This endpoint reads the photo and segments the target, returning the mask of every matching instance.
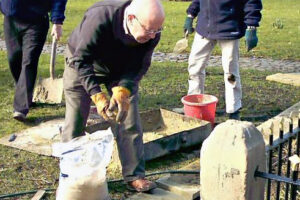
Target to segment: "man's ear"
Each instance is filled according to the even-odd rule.
[[[135,19],[135,15],[131,14],[129,14],[128,17],[129,22],[132,24],[133,20]]]

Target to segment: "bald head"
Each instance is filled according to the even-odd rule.
[[[160,0],[133,0],[129,7],[129,9],[128,14],[132,14],[139,18],[141,21],[145,22],[154,23],[158,23],[162,24],[164,20],[165,16],[163,8],[161,3]]]
[[[128,6],[127,11],[127,15],[129,26],[128,26],[132,35],[134,36],[137,41],[142,43],[146,42],[150,39],[155,37],[156,33],[161,29],[165,18],[165,14],[160,0],[132,0],[131,4]],[[141,29],[140,31],[140,26],[143,30],[143,33]]]

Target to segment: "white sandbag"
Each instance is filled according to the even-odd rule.
[[[52,154],[60,158],[60,173],[59,184],[56,196],[56,200],[108,200],[109,198],[106,180],[106,168],[109,163],[110,162],[113,148],[113,135],[111,129],[99,131],[83,136],[74,139],[66,143],[56,143],[52,145],[53,150]]]

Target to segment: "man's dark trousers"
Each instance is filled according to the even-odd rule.
[[[45,17],[40,20],[36,22],[24,22],[16,19],[12,17],[4,17],[4,32],[8,58],[9,66],[14,79],[16,84],[14,100],[14,110],[22,113],[26,115],[32,102],[33,92],[35,82],[37,74],[37,69],[39,57],[42,51],[43,45],[44,45],[49,27],[49,21],[48,17]]]
[[[134,89],[135,92],[130,99],[130,105],[127,118],[125,119],[124,123],[115,125],[112,130],[116,138],[119,155],[122,167],[122,172],[125,182],[128,182],[145,177],[144,145],[143,147],[143,134],[140,117],[138,109],[138,86]],[[76,137],[84,135],[90,108],[91,100],[90,96],[83,87],[79,79],[78,73],[73,67],[65,66],[63,78],[64,86],[64,90],[66,105],[65,123],[61,141],[67,142]],[[108,80],[104,80],[99,76],[99,84],[103,82],[111,95],[111,88],[114,83]]]

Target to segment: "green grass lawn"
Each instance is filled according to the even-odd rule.
[[[300,11],[299,2],[296,0],[263,0],[263,9],[262,14],[263,16],[260,28],[258,30],[259,43],[257,48],[249,53],[245,52],[244,38],[241,42],[241,56],[256,56],[269,57],[277,59],[287,59],[300,60]],[[185,12],[190,2],[163,1],[166,14],[166,19],[164,25],[161,42],[155,50],[165,52],[171,52],[177,40],[181,39],[183,36],[183,24],[186,16]],[[68,37],[72,31],[80,22],[86,9],[93,4],[97,0],[70,0],[67,5],[66,14],[66,19],[64,23],[64,35],[61,42],[65,43]],[[283,28],[279,29],[273,26],[277,19],[283,24]],[[3,26],[1,23],[0,28],[0,37],[3,38]],[[189,38],[189,45],[191,45],[193,38],[193,34]],[[214,53],[218,54],[221,52],[217,49]],[[50,38],[48,35],[48,42],[50,42]]]
[[[38,188],[56,188],[58,183],[58,160],[50,157],[42,156],[15,149],[10,148],[0,145],[0,194],[4,194],[30,190]],[[256,125],[267,119],[275,115],[299,101],[300,97],[300,90],[296,87],[265,81],[265,77],[273,72],[265,72],[247,69],[248,70],[241,70],[241,74],[244,92],[243,97],[244,108],[241,113],[243,118],[252,120]],[[148,73],[142,81],[140,87],[140,109],[144,110],[163,107],[169,109],[176,107],[181,106],[180,99],[187,92],[187,63],[176,63],[170,62],[160,63],[154,62]],[[28,123],[21,123],[11,119],[14,84],[7,65],[5,52],[0,52],[0,96],[1,100],[0,113],[0,137],[19,131],[56,117],[63,117],[65,108],[62,106],[41,105],[32,109],[28,116]],[[224,109],[224,95],[223,74],[220,66],[208,68],[207,73],[206,89],[207,93],[215,95],[219,98],[218,109]],[[182,166],[191,162],[196,159],[188,159],[180,153],[147,163],[147,172],[163,170],[164,169],[177,169]],[[110,192],[114,199],[119,199],[124,193],[128,194],[123,184],[120,183],[116,184],[109,184]],[[49,55],[42,55],[39,66],[39,76],[48,77],[48,67]],[[61,77],[63,70],[63,57],[58,55],[57,71]],[[109,179],[120,178],[120,172],[108,172]],[[227,118],[221,114],[216,117],[216,122],[222,122]],[[54,193],[47,196],[47,199],[55,199]],[[260,116],[265,115],[261,118],[250,118],[253,116]],[[19,199],[29,199],[29,196],[24,196]]]
[[[241,42],[241,55],[269,57],[280,59],[287,59],[300,60],[300,21],[299,2],[295,0],[264,0],[263,20],[259,29],[259,45],[252,53],[245,53],[243,42]],[[0,194],[5,194],[41,188],[56,188],[58,184],[58,159],[38,155],[0,145]],[[241,112],[241,117],[258,124],[284,110],[300,100],[300,91],[297,87],[266,81],[264,77],[275,72],[241,69],[241,74],[243,89],[243,102],[244,106]],[[180,63],[166,62],[162,63],[154,62],[140,85],[140,109],[144,110],[163,107],[168,109],[181,106],[180,99],[187,92],[187,63]],[[0,52],[0,137],[31,127],[47,120],[64,116],[65,109],[64,105],[57,106],[41,105],[32,109],[29,114],[27,123],[22,123],[12,120],[12,105],[14,90],[14,83],[9,71],[5,52]],[[182,28],[185,16],[185,11],[189,3],[183,2],[173,2],[163,1],[166,12],[166,20],[161,42],[156,50],[167,52],[172,51],[175,42],[182,37]],[[67,18],[64,27],[64,36],[62,40],[64,44],[72,30],[80,21],[84,12],[95,0],[69,0],[66,13]],[[219,101],[217,107],[220,111],[225,108],[223,74],[220,65],[207,69],[206,92],[218,97]],[[176,169],[194,160],[188,159],[180,153],[147,163],[147,172],[167,169]],[[126,189],[123,184],[109,184],[110,192],[114,199],[120,199]],[[39,64],[39,76],[48,77],[49,55],[42,55]],[[57,56],[57,72],[61,77],[63,70],[63,56]],[[283,24],[283,29],[274,28],[273,24],[278,17]],[[120,178],[120,172],[114,173],[108,172],[109,179]],[[222,122],[227,118],[221,113],[216,117],[216,122]],[[55,195],[51,194],[45,199],[55,199]],[[3,30],[1,25],[0,32],[0,37],[3,37]],[[29,195],[17,199],[30,199]],[[192,37],[189,39],[191,45]]]

